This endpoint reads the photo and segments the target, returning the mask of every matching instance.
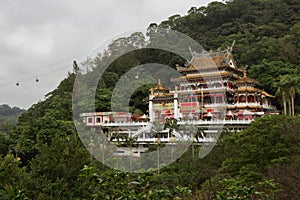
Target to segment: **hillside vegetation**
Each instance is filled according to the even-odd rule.
[[[295,106],[295,115],[299,114],[299,103],[300,47],[300,2],[296,0],[234,0],[230,1],[210,3],[207,7],[191,8],[186,16],[174,15],[159,24],[150,24],[146,35],[150,38],[148,43],[142,33],[135,33],[128,37],[120,38],[110,44],[106,52],[82,64],[88,73],[83,75],[76,66],[55,90],[46,95],[45,100],[34,105],[20,117],[17,125],[0,139],[1,148],[0,169],[0,195],[2,199],[297,199],[300,195],[298,188],[300,177],[300,118],[296,116],[281,115],[264,117],[255,121],[247,130],[236,133],[224,132],[218,144],[209,155],[202,159],[197,157],[198,147],[191,147],[181,158],[171,165],[164,168],[159,172],[149,172],[141,174],[129,174],[107,168],[91,156],[81,143],[74,126],[72,111],[72,98],[73,86],[76,76],[81,76],[88,81],[82,87],[82,95],[89,95],[89,80],[108,63],[114,60],[104,73],[98,85],[95,104],[97,111],[106,111],[110,109],[110,100],[114,86],[121,76],[134,66],[149,63],[160,63],[175,68],[177,64],[183,65],[185,60],[169,52],[151,49],[136,50],[159,41],[157,38],[151,37],[158,27],[176,30],[188,35],[204,46],[206,50],[214,50],[220,47],[225,48],[236,41],[233,51],[238,66],[249,65],[249,76],[258,80],[262,88],[276,95],[276,105],[281,109],[286,103],[292,108],[293,101]],[[140,111],[147,112],[147,104],[142,101],[148,94],[147,85],[141,87],[131,96],[130,111],[135,112]],[[91,111],[91,105],[82,100],[74,103],[83,112]],[[131,51],[118,58],[120,50],[125,48]],[[292,114],[292,109],[286,114]]]

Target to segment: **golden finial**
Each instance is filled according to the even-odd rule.
[[[248,65],[244,65],[246,66],[243,68],[243,76],[244,78],[247,77],[247,71]]]

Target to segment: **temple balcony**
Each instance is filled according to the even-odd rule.
[[[222,71],[223,73],[228,71],[223,70],[219,70],[216,68],[212,70],[203,71],[195,73],[190,73],[186,74],[187,77],[192,76],[203,76],[207,75],[216,74],[220,76],[221,77],[220,73],[221,75]]]
[[[219,125],[224,125],[241,124],[245,124],[245,125],[250,123],[254,120],[242,120],[234,119],[226,120],[221,119],[217,120],[184,120],[178,121],[178,125]],[[111,123],[107,123],[102,126],[105,127],[132,127],[136,126],[137,127],[141,127],[149,125],[151,125],[151,123],[149,122],[122,122],[118,123],[115,122]]]
[[[227,120],[223,119],[225,120],[210,120],[212,121],[206,120],[191,120],[179,121],[178,124],[181,125],[222,125],[245,125],[250,124],[250,123],[255,120],[243,120],[233,119]]]
[[[127,147],[123,147],[121,148],[117,148],[115,152],[114,153],[115,156],[127,156],[140,157],[141,155],[141,153],[143,153],[149,148],[143,148],[139,147],[138,149],[134,148]]]
[[[178,90],[178,93],[186,93],[197,92],[201,93],[202,91],[206,93],[210,92],[209,91],[213,92],[218,91],[231,91],[233,92],[234,90],[230,88],[226,87],[210,87],[208,88],[199,88],[191,89],[193,88],[188,89]],[[171,91],[171,93],[174,93],[174,91]]]
[[[261,107],[260,103],[256,102],[244,102],[240,103],[242,102],[238,102],[236,103],[232,106],[239,107]]]
[[[176,144],[176,142],[185,141],[190,141],[194,140],[194,142],[204,143],[209,142],[216,142],[216,139],[211,137],[202,138],[198,138],[198,140],[194,138],[192,140],[192,138],[187,136],[184,141],[182,138],[159,138],[159,142],[164,143],[168,143],[169,145]],[[158,138],[138,138],[137,142],[140,143],[144,143],[142,142],[149,143],[156,143],[158,142]]]
[[[177,138],[175,139],[174,137],[173,139],[169,138],[159,138],[151,137],[153,138],[147,137],[149,138],[137,138],[137,142],[141,142],[152,143],[156,143],[160,142],[162,143],[171,142],[173,140],[177,140]]]
[[[229,104],[225,103],[210,103],[212,104],[205,103],[204,106],[205,108],[220,107],[228,107]]]
[[[108,123],[102,124],[103,127],[118,127],[133,126],[145,126],[149,123],[147,122],[112,122]]]
[[[276,107],[268,104],[262,104],[263,109],[276,109]]]
[[[205,108],[220,107],[225,107],[231,109],[238,107],[261,107],[260,103],[253,103],[247,102],[249,103],[237,103],[233,104],[223,103],[209,103],[211,104],[205,103],[204,106]],[[267,108],[275,108],[271,106],[270,106]],[[269,105],[266,105],[266,109],[267,107]]]

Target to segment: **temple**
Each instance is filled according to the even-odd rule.
[[[222,51],[196,53],[191,51],[192,57],[184,66],[177,66],[177,70],[182,76],[171,79],[176,84],[175,88],[166,88],[159,79],[156,86],[150,88],[150,95],[145,99],[148,103],[149,107],[148,115],[145,114],[136,119],[132,118],[130,113],[117,112],[83,113],[81,116],[86,127],[93,128],[102,132],[109,132],[108,137],[111,141],[115,141],[115,135],[114,128],[119,127],[118,135],[122,134],[126,137],[132,137],[136,139],[136,142],[141,148],[135,152],[138,155],[146,150],[148,145],[154,143],[158,139],[167,144],[172,140],[192,140],[196,143],[216,142],[214,135],[218,132],[220,127],[229,131],[240,131],[246,128],[254,120],[265,115],[274,114],[278,114],[277,110],[271,103],[274,96],[261,89],[257,88],[258,82],[247,76],[247,67],[238,68],[231,52],[232,47]],[[184,126],[193,126],[204,131],[198,136],[183,132]],[[155,122],[159,122],[163,128],[154,135],[151,127],[153,127]],[[171,122],[175,123],[178,127],[166,126]],[[126,149],[119,150],[120,155],[126,154]]]
[[[251,78],[247,77],[246,68],[237,68],[236,64],[230,51],[228,51],[200,54],[194,54],[191,60],[186,67],[177,67],[177,70],[183,74],[182,77],[172,79],[178,86],[172,91],[162,85],[159,80],[157,86],[150,89],[151,93],[149,97],[149,113],[150,121],[161,120],[167,117],[185,121],[190,120],[200,121],[207,120],[247,120],[251,121],[266,114],[276,114],[278,113],[271,103],[274,97],[265,91],[257,88],[258,82]]]

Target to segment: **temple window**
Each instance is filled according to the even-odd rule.
[[[222,97],[218,96],[217,98],[216,96],[216,103],[224,103],[222,101]]]
[[[227,95],[227,98],[228,104],[233,104],[234,102],[234,97],[231,95]]]
[[[248,97],[248,102],[253,103],[254,103],[254,96],[250,95]]]
[[[211,97],[204,97],[204,103],[207,104],[211,104],[212,100],[211,102]]]
[[[88,123],[91,124],[93,123],[93,118],[91,117],[88,118]]]
[[[220,83],[216,83],[215,82],[214,87],[218,88],[222,87],[222,84]]]
[[[245,103],[246,102],[246,98],[245,95],[243,95],[239,97],[239,103]]]
[[[101,123],[101,118],[100,117],[96,117],[96,123]]]

